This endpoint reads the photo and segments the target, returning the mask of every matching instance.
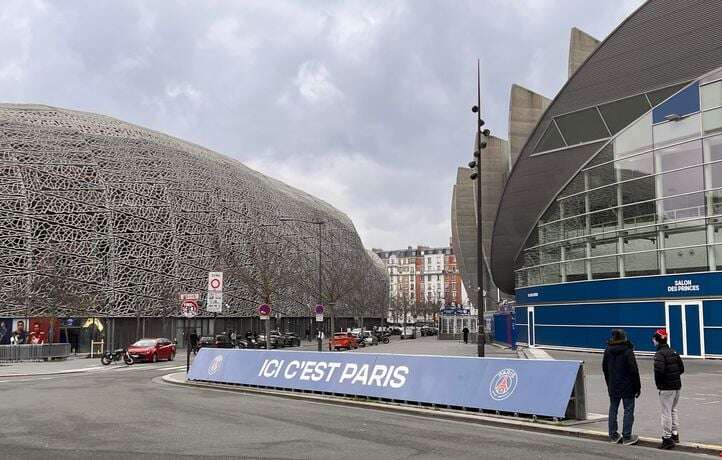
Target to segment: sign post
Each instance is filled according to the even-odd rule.
[[[213,313],[222,313],[223,301],[223,272],[209,272],[208,276],[208,280],[206,304],[206,311]]]
[[[270,319],[271,309],[270,305],[266,304],[261,304],[258,309],[259,315],[261,320],[265,320],[265,333],[266,349],[271,349],[270,338]]]
[[[188,319],[195,317],[198,313],[198,302],[199,294],[195,293],[187,293],[179,295],[181,303],[180,307],[181,313],[186,319],[186,335],[185,339],[187,354],[186,372],[189,373],[190,365],[190,356],[191,352],[190,335],[190,328],[188,325]]]
[[[321,352],[323,347],[322,346],[323,339],[322,338],[322,329],[324,318],[324,306],[318,303],[315,307],[316,324],[317,334],[317,339],[318,351]]]

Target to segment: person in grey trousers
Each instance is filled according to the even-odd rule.
[[[661,421],[663,432],[662,444],[658,447],[663,450],[672,449],[679,441],[679,419],[677,406],[679,401],[681,388],[681,376],[684,372],[684,364],[678,353],[668,345],[668,335],[666,329],[658,329],[652,339],[656,349],[654,360],[654,371],[655,383],[658,390],[661,408]]]

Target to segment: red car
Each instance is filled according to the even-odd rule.
[[[352,333],[348,332],[343,332],[339,333],[335,333],[329,342],[329,350],[333,349],[337,351],[341,349],[356,349],[359,347],[358,340]]]
[[[176,345],[168,339],[164,338],[146,338],[140,340],[129,346],[128,352],[134,361],[156,362],[161,359],[171,361],[175,358],[176,352]]]

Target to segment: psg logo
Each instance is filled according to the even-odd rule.
[[[511,396],[515,390],[518,382],[518,376],[515,370],[507,368],[496,373],[491,380],[489,391],[491,398],[497,401],[505,400]]]
[[[209,375],[213,375],[220,370],[222,366],[223,356],[224,355],[219,355],[214,358],[210,364],[208,369],[208,373]]]

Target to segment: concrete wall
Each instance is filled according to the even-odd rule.
[[[571,29],[569,53],[568,60],[568,76],[571,77],[587,58],[597,47],[599,45],[600,41],[588,34],[575,27]]]

